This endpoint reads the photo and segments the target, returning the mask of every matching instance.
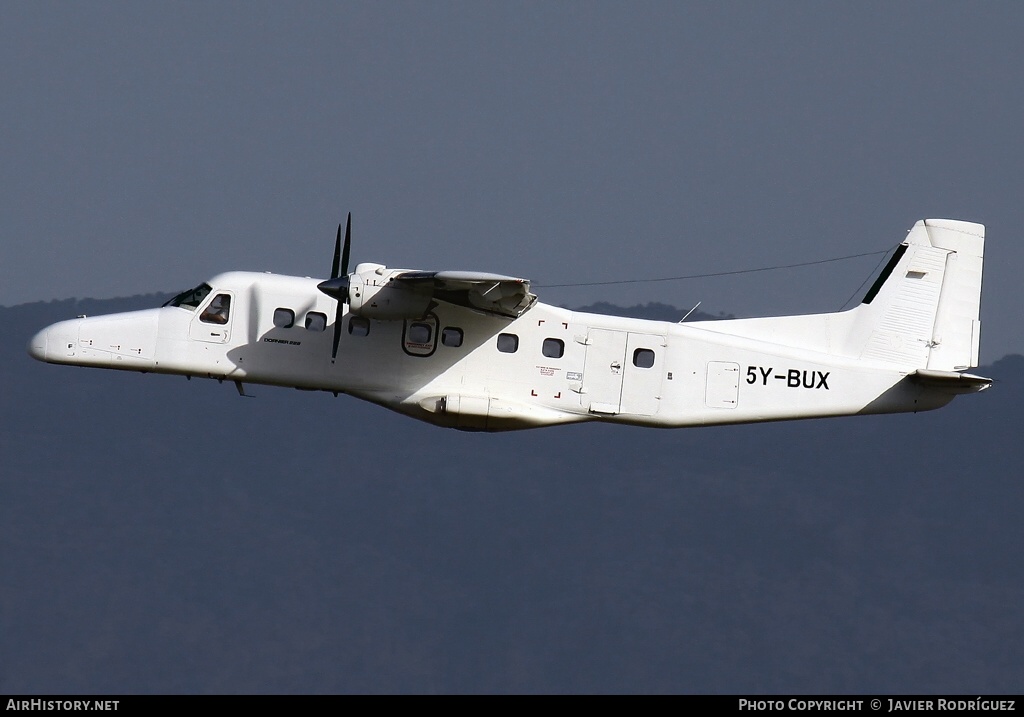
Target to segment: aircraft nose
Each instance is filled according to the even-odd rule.
[[[33,336],[28,345],[28,353],[34,358],[41,361],[46,361],[46,352],[48,328],[40,331]]]
[[[33,336],[28,347],[28,353],[35,359],[51,363],[69,363],[68,359],[74,357],[78,341],[79,329],[82,319],[75,319],[56,323],[46,327]]]

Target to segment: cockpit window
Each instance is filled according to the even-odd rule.
[[[204,283],[197,287],[181,293],[168,301],[162,306],[172,306],[184,308],[193,311],[199,306],[212,290],[208,284]]]
[[[218,294],[200,316],[200,320],[207,323],[220,324],[225,324],[228,322],[230,307],[230,296],[227,294]]]

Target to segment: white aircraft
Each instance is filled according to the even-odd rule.
[[[476,272],[403,270],[362,262],[350,274],[351,214],[342,248],[340,225],[331,276],[327,281],[265,273],[233,272],[221,274],[154,309],[58,322],[39,332],[28,346],[32,357],[52,363],[231,380],[244,396],[244,384],[265,384],[349,394],[431,423],[467,430],[499,431],[595,420],[659,427],[677,427],[928,410],[943,406],[956,395],[988,389],[992,380],[964,372],[978,364],[984,226],[961,221],[932,219],[917,222],[858,307],[843,312],[780,317],[673,323],[581,313],[539,303],[526,279]]]

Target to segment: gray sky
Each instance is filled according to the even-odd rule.
[[[185,288],[226,269],[251,269],[319,276],[328,274],[335,226],[349,209],[354,213],[355,259],[423,269],[475,269],[527,276],[537,284],[679,275],[806,261],[889,248],[920,218],[936,216],[984,222],[989,238],[983,310],[983,361],[1024,349],[1017,322],[1024,295],[1021,225],[1024,6],[1008,3],[488,3],[5,3],[0,6],[0,93],[3,151],[0,167],[0,305],[78,296],[104,297]],[[538,291],[546,302],[569,304],[660,301],[746,316],[836,310],[857,288],[878,260],[877,256],[806,269],[713,280]]]

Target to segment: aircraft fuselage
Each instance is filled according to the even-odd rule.
[[[441,302],[420,318],[370,320],[346,310],[337,357],[330,358],[336,302],[318,290],[316,279],[232,271],[209,280],[209,292],[197,306],[175,306],[59,322],[37,334],[29,349],[34,357],[48,362],[212,378],[245,384],[263,384],[350,394],[431,423],[473,430],[506,430],[597,419],[663,428],[933,409],[948,403],[955,393],[908,380],[910,371],[875,362],[723,333],[727,322],[670,323],[574,312],[538,302],[519,318],[500,318]],[[227,310],[210,313],[218,300]]]

